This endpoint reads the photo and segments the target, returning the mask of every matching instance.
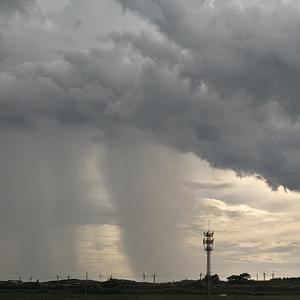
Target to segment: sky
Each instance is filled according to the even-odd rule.
[[[53,279],[57,276],[84,278],[86,271],[93,279],[112,277],[141,280],[144,272],[148,281],[155,272],[158,281],[176,280],[188,278],[197,279],[207,268],[201,239],[208,221],[215,232],[212,272],[223,278],[244,272],[261,278],[264,271],[269,279],[273,271],[276,276],[300,276],[300,239],[298,233],[300,222],[300,157],[299,52],[300,4],[295,0],[196,0],[0,0],[0,250],[0,279],[28,278]]]

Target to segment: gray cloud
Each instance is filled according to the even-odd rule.
[[[9,13],[18,11],[21,12],[25,12],[28,8],[28,6],[30,6],[34,4],[35,2],[35,0],[21,0],[23,1],[15,0],[0,0],[0,13]]]
[[[122,37],[143,56],[151,59],[155,66],[145,67],[142,79],[146,82],[143,93],[145,114],[141,111],[143,125],[158,135],[163,135],[165,129],[167,134],[161,138],[165,141],[170,142],[182,151],[191,151],[208,160],[212,166],[232,169],[241,174],[258,173],[265,177],[270,186],[276,187],[281,184],[291,189],[298,189],[296,170],[298,166],[291,162],[296,160],[299,147],[295,137],[299,127],[298,120],[298,66],[297,51],[300,42],[297,37],[298,19],[295,13],[300,9],[294,0],[285,5],[282,1],[253,5],[243,1],[239,7],[233,2],[224,3],[216,0],[213,8],[203,3],[172,1],[121,1],[124,7],[137,12],[154,24],[165,37],[164,43],[160,40],[152,48],[153,40],[143,34],[137,37],[129,35]],[[186,78],[192,90],[172,93]],[[195,92],[201,86],[207,89],[207,95],[198,96]],[[173,82],[176,87],[167,85],[167,75],[174,74]],[[168,66],[168,72],[162,66]],[[169,91],[164,88],[163,84],[168,87]]]
[[[206,182],[197,182],[191,181],[185,183],[186,187],[187,187],[192,190],[198,191],[205,190],[219,190],[230,189],[234,188],[234,185],[231,183],[224,183]]]
[[[65,51],[62,60],[54,62],[19,66],[10,75],[12,88],[2,99],[11,107],[9,115],[2,113],[10,126],[15,119],[16,125],[24,123],[24,111],[8,97],[21,98],[26,104],[26,117],[28,121],[42,115],[68,124],[88,122],[110,132],[121,126],[135,127],[156,138],[158,142],[165,143],[182,151],[193,152],[206,160],[214,167],[234,170],[239,174],[260,174],[273,188],[282,185],[290,189],[298,190],[299,146],[296,137],[299,130],[297,98],[299,94],[297,81],[299,69],[297,51],[300,46],[296,33],[299,24],[295,14],[299,8],[295,1],[284,4],[278,0],[274,6],[268,3],[253,5],[243,1],[239,7],[231,1],[225,4],[215,0],[213,8],[205,3],[157,1],[120,1],[125,8],[138,12],[159,30],[155,33],[125,34],[112,34],[108,40],[102,41],[102,45],[112,43],[109,50],[102,46],[84,51]],[[40,86],[44,94],[37,95],[36,83]],[[24,91],[31,100],[25,101]],[[35,97],[40,97],[41,101],[32,101]],[[21,95],[15,95],[19,89]]]

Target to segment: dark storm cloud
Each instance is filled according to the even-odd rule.
[[[298,114],[297,97],[299,91],[297,81],[299,73],[299,60],[297,56],[297,50],[299,46],[299,39],[297,33],[300,22],[297,16],[299,7],[296,1],[289,1],[287,5],[282,1],[268,1],[252,3],[247,1],[212,1],[210,6],[208,1],[201,2],[189,1],[185,3],[178,1],[151,1],[119,0],[123,7],[135,11],[147,19],[171,40],[175,42],[183,48],[191,51],[190,63],[180,67],[180,74],[199,84],[202,80],[224,97],[234,95],[239,91],[247,93],[253,101],[260,102],[271,101],[273,97],[290,112]]]
[[[55,119],[65,125],[85,123],[101,128],[107,135],[116,134],[121,126],[137,128],[149,138],[185,152],[193,152],[210,163],[214,167],[235,170],[239,175],[258,174],[274,188],[280,185],[297,191],[300,187],[298,177],[300,166],[299,142],[297,138],[300,128],[298,119],[300,107],[298,99],[300,95],[298,80],[300,73],[300,64],[298,53],[300,48],[299,29],[299,6],[297,2],[268,1],[252,3],[245,1],[195,1],[119,0],[125,10],[129,9],[148,21],[155,28],[152,33],[138,33],[114,34],[100,41],[99,47],[88,50],[64,51],[61,59],[53,62],[34,64],[27,63],[2,72],[9,82],[1,91],[1,103],[16,107],[2,121],[9,126],[21,126],[22,113],[28,121],[44,118]],[[20,109],[21,103],[26,109]]]
[[[0,0],[0,13],[9,13],[17,11],[21,12],[25,12],[27,10],[28,6],[33,5],[35,2],[35,0]]]
[[[137,37],[128,35],[122,38],[142,55],[151,59],[155,66],[144,70],[145,87],[144,98],[145,115],[141,112],[143,125],[167,142],[184,151],[191,151],[208,160],[212,166],[232,169],[241,174],[260,173],[273,188],[281,184],[291,189],[299,189],[297,176],[299,153],[299,144],[297,140],[300,90],[298,82],[300,66],[297,53],[300,46],[300,41],[297,34],[300,24],[298,16],[299,6],[296,1],[270,1],[259,3],[224,1],[183,2],[179,1],[146,1],[125,0],[119,1],[125,8],[136,12],[154,25],[165,38],[165,42],[159,40],[153,48],[153,39],[142,34]],[[184,86],[179,93],[175,89],[188,79],[190,90],[183,95]],[[169,70],[176,76],[171,87],[165,84]],[[202,89],[208,93],[200,95],[195,93]],[[167,67],[168,71],[162,71],[162,64]]]

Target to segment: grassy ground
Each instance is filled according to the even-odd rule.
[[[218,300],[222,299],[231,300],[279,300],[300,300],[300,296],[226,296],[228,297],[212,296],[208,297],[196,295],[182,295],[178,296],[172,295],[104,295],[88,296],[88,297],[77,295],[52,294],[14,293],[8,293],[0,293],[0,300],[50,300],[97,300],[95,299],[104,300],[197,300]]]

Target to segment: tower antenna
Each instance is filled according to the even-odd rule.
[[[210,225],[208,220],[208,228],[203,234],[204,238],[203,239],[204,250],[206,251],[207,255],[207,265],[206,270],[207,288],[207,293],[209,296],[209,285],[211,274],[211,252],[213,251],[214,237],[214,231],[210,230],[209,225]]]

